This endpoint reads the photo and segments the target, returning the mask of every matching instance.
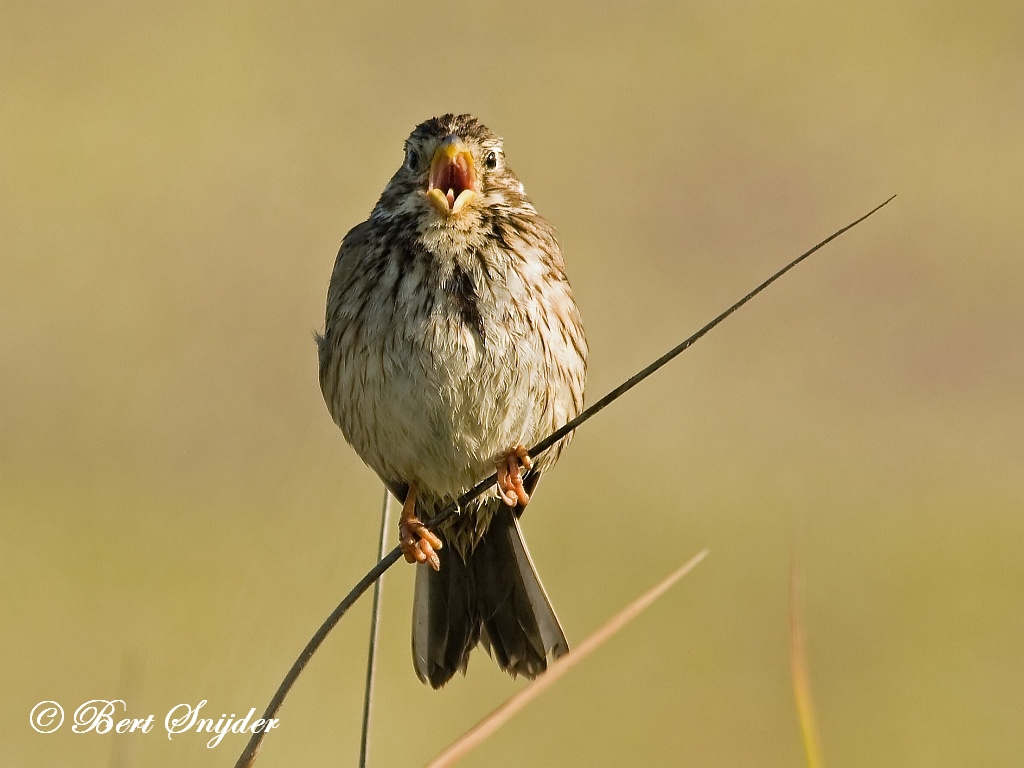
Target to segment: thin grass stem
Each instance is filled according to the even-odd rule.
[[[375,583],[374,588],[371,617],[362,721],[359,761],[359,768],[365,768],[368,764],[370,730],[378,643],[380,631],[380,620],[384,579],[382,575]],[[387,533],[390,523],[390,509],[392,498],[389,490],[385,487],[381,515],[381,525],[378,546],[378,561],[384,558],[387,553]]]
[[[814,253],[875,213],[894,199],[894,195],[854,221],[838,230],[796,258],[688,338],[616,388],[529,450],[530,456],[535,458],[687,349],[766,288]],[[295,681],[312,656],[351,606],[379,577],[402,557],[400,547],[395,547],[360,580],[323,623],[304,648],[285,676],[271,700],[263,717],[269,719],[274,718]],[[495,473],[478,483],[427,522],[428,527],[436,528],[493,486],[497,480]],[[236,763],[235,768],[249,768],[256,758],[265,734],[261,732],[253,734]]]
[[[801,734],[807,768],[823,768],[818,730],[808,668],[803,614],[804,576],[800,559],[794,551],[791,559],[789,593],[789,616],[791,675],[796,711]]]
[[[429,763],[427,768],[447,768],[457,762],[487,739],[509,720],[559,679],[574,666],[588,656],[636,618],[708,555],[706,548],[620,611],[571,651],[550,664],[548,670],[516,693],[447,748]]]

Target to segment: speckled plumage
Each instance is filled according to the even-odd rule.
[[[469,115],[446,115],[418,125],[406,142],[407,160],[390,180],[368,220],[353,228],[344,239],[329,284],[325,332],[319,339],[321,387],[329,410],[350,444],[401,500],[411,482],[419,488],[418,510],[425,519],[494,470],[496,460],[518,444],[532,445],[581,411],[586,370],[586,343],[580,317],[565,276],[562,255],[552,227],[537,213],[514,174],[504,164],[501,140]],[[479,566],[488,571],[516,548],[501,553],[482,545],[497,518],[504,532],[517,537],[519,508],[508,514],[496,492],[487,495],[442,532],[453,545],[440,552],[446,597],[466,598],[466,632],[462,648],[434,649],[442,668],[431,674],[428,650],[416,647],[418,673],[436,686],[465,664],[483,622],[484,640],[501,663],[485,614],[503,606],[478,607],[473,561],[486,550],[490,563]],[[480,190],[463,211],[447,217],[439,214],[425,197],[426,163],[443,140],[454,135],[471,151]],[[545,655],[563,650],[541,647],[540,662],[528,649],[502,665],[515,675],[541,672]],[[530,489],[557,458],[567,439],[540,457],[525,479]],[[427,579],[418,566],[417,609],[426,612]]]

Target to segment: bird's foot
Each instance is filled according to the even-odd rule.
[[[526,506],[531,498],[524,488],[521,467],[530,470],[533,466],[533,462],[527,450],[523,445],[519,444],[496,462],[497,466],[497,482],[500,496],[504,502],[510,506],[520,505]]]
[[[442,540],[425,526],[415,515],[416,485],[410,484],[399,521],[399,534],[401,551],[406,561],[410,563],[428,563],[436,571],[440,571],[440,560],[435,550],[439,550],[444,547]]]

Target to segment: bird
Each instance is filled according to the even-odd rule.
[[[527,449],[581,412],[587,371],[587,344],[580,313],[566,276],[562,251],[553,226],[536,211],[519,179],[506,164],[503,140],[470,114],[448,114],[422,121],[405,140],[403,162],[387,184],[369,216],[344,236],[329,281],[324,332],[317,335],[320,387],[331,416],[350,445],[403,505],[398,536],[405,561],[416,564],[412,642],[414,668],[420,680],[436,689],[467,668],[471,651],[481,644],[504,672],[533,679],[570,647],[523,539],[520,520],[541,476],[553,466],[572,435],[532,460]],[[423,523],[495,470],[498,484],[433,531]]]

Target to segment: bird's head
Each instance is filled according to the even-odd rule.
[[[515,206],[525,202],[522,184],[505,165],[502,140],[471,115],[446,114],[426,121],[415,128],[406,141],[404,163],[392,178],[378,204],[378,209],[390,214],[413,214],[427,226],[464,229],[475,225],[489,209],[501,206]]]

